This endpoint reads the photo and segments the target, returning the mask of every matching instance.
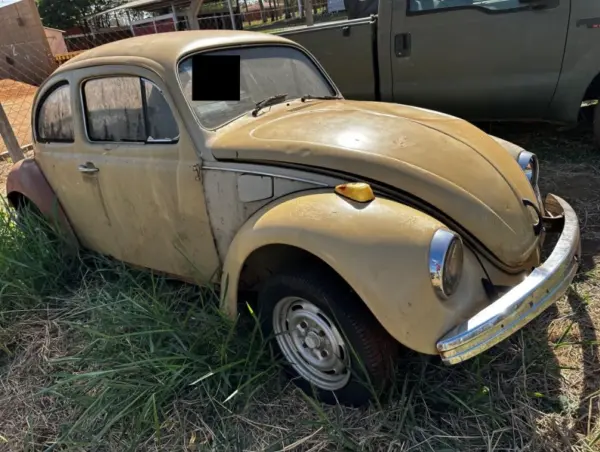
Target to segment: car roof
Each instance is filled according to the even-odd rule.
[[[291,40],[271,34],[258,32],[223,30],[193,30],[153,34],[129,38],[102,45],[84,52],[78,55],[59,67],[56,72],[62,72],[68,70],[73,66],[91,66],[100,63],[99,59],[107,57],[118,58],[137,57],[146,58],[156,62],[164,67],[173,67],[182,55],[188,52],[233,45],[241,45],[270,43],[277,44],[292,44]]]

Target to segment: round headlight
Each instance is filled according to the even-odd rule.
[[[462,275],[463,261],[463,246],[460,237],[456,234],[447,230],[440,229],[435,232],[430,245],[429,262],[430,279],[436,293],[441,299],[446,299],[456,292]]]
[[[536,155],[528,151],[522,151],[519,155],[517,160],[521,168],[524,172],[530,182],[532,186],[536,187],[538,185],[539,177],[539,163]]]

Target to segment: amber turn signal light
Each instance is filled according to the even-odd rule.
[[[361,202],[369,202],[376,198],[372,189],[369,184],[360,182],[356,183],[348,183],[339,185],[335,187],[335,192],[340,195],[350,199],[354,201]]]

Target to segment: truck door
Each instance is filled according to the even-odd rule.
[[[310,27],[301,27],[284,31],[279,34],[300,44],[313,54],[345,97],[358,100],[376,100],[378,77],[374,57],[376,21],[369,17],[354,20],[346,20],[320,24]]]
[[[394,102],[409,104],[434,109],[469,119],[542,119],[546,113],[559,79],[566,39],[570,9],[570,0],[392,0],[391,35],[392,94]]]

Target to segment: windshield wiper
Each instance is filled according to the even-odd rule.
[[[330,100],[332,100],[343,99],[339,96],[330,96],[332,95],[324,96],[323,96],[303,95],[300,100],[303,102],[310,99]]]
[[[252,116],[256,117],[256,116],[261,109],[270,106],[280,103],[286,100],[288,94],[286,93],[284,94],[280,94],[274,95],[260,101],[255,104],[255,108],[252,112]]]

